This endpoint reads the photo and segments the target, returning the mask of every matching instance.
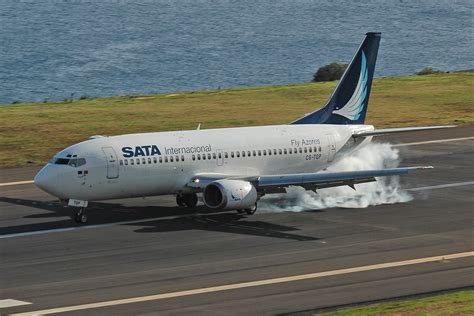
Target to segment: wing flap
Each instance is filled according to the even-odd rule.
[[[412,170],[427,169],[434,168],[430,166],[419,166],[415,167],[409,167],[374,170],[351,171],[345,172],[332,172],[312,173],[298,174],[262,176],[258,178],[257,185],[257,189],[278,188],[282,188],[290,186],[302,186],[313,190],[316,189],[347,185],[352,187],[356,184],[375,181],[375,177],[381,177],[399,175],[405,174]]]

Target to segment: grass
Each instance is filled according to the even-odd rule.
[[[111,135],[140,132],[162,131],[186,129],[195,129],[200,122],[203,128],[244,126],[272,124],[284,124],[323,105],[335,86],[336,82],[327,82],[282,86],[277,86],[141,96],[114,97],[78,100],[73,102],[24,103],[0,106],[0,167],[13,167],[43,164],[58,151],[63,148],[97,134]],[[435,74],[434,75],[381,78],[374,80],[366,123],[380,127],[443,124],[474,124],[474,98],[473,85],[474,73]]]
[[[327,313],[320,314],[318,315],[331,316],[356,315],[372,316],[395,315],[407,316],[424,315],[436,316],[447,315],[474,315],[474,290],[467,290],[438,295],[417,299],[410,299],[391,302],[379,303],[361,307],[355,307],[342,309]]]

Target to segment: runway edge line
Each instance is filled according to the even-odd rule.
[[[202,288],[173,292],[145,296],[121,299],[92,303],[70,306],[42,310],[13,314],[11,316],[43,315],[68,312],[89,309],[120,305],[167,299],[207,293],[208,293],[268,285],[298,281],[361,272],[398,267],[449,260],[471,257],[474,257],[474,250],[466,252],[414,259],[356,267],[298,275],[253,281],[225,285]]]

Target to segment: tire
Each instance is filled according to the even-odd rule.
[[[177,195],[176,196],[176,202],[179,207],[184,207],[186,206],[183,195],[179,194]]]
[[[249,215],[253,215],[257,210],[257,203],[254,203],[256,204],[252,207],[247,209],[245,209],[245,212]]]
[[[87,219],[88,219],[86,214],[84,213],[86,212],[81,211],[77,213],[75,217],[75,221],[79,224],[83,224],[87,223]]]
[[[198,199],[197,194],[193,193],[191,194],[187,194],[183,195],[184,204],[189,208],[193,208],[196,207],[197,203],[198,203]]]

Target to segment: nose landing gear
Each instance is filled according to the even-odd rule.
[[[73,217],[76,223],[83,224],[85,224],[87,221],[86,208],[88,204],[88,201],[72,199],[69,199],[67,205],[71,207],[75,210]]]
[[[75,223],[84,224],[86,223],[88,218],[87,219],[86,208],[84,207],[82,208],[81,208],[75,213],[74,220],[77,222]]]

